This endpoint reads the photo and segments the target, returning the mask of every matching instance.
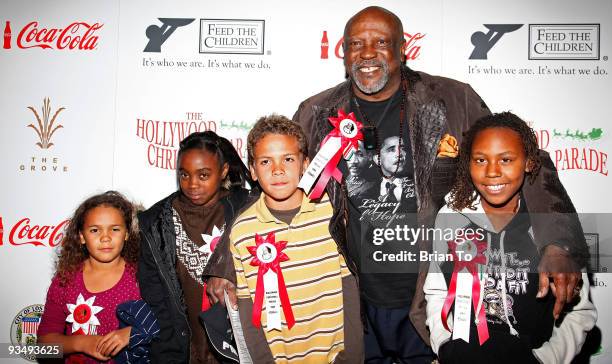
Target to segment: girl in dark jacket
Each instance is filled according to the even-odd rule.
[[[212,352],[203,327],[198,321],[199,313],[208,309],[209,303],[205,293],[206,285],[202,278],[202,273],[223,231],[246,200],[249,192],[243,188],[245,183],[254,186],[246,167],[229,141],[211,131],[191,134],[181,142],[177,160],[177,175],[179,190],[160,201],[147,210],[139,214],[142,244],[138,275],[142,296],[152,308],[160,324],[160,334],[158,339],[152,342],[151,358],[154,363],[217,363],[218,359]]]

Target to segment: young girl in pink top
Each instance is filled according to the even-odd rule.
[[[133,205],[117,192],[108,192],[88,198],[76,210],[67,228],[57,266],[57,270],[47,294],[44,312],[38,331],[38,343],[53,343],[62,345],[66,362],[91,363],[110,360],[122,350],[129,342],[131,327],[120,329],[116,313],[116,306],[126,301],[140,299],[140,295],[136,277],[136,265],[139,252],[139,238],[135,226]]]

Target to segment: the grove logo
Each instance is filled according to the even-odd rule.
[[[18,48],[25,49],[32,48],[53,49],[64,50],[62,49],[76,50],[92,50],[96,48],[100,37],[95,33],[104,26],[98,22],[91,24],[85,22],[74,22],[63,28],[50,28],[40,27],[38,21],[32,21],[24,26],[18,34],[16,44]],[[10,49],[10,41],[11,35],[9,23],[8,21],[5,30],[4,49]]]
[[[500,40],[503,35],[517,30],[521,28],[524,24],[484,24],[484,27],[488,29],[487,33],[480,31],[474,32],[471,37],[471,43],[475,46],[469,58],[470,59],[487,59],[487,55],[494,45]]]
[[[143,52],[161,52],[161,46],[173,33],[177,28],[188,25],[193,22],[196,18],[157,18],[164,24],[160,26],[153,24],[147,27],[145,34],[149,40]]]
[[[407,61],[416,60],[420,55],[421,47],[420,42],[426,35],[419,32],[411,34],[404,32],[404,35],[406,43],[406,48],[405,55]],[[328,50],[329,44],[328,39],[328,35],[327,31],[323,31],[323,36],[321,40],[321,59],[328,59]],[[344,56],[342,47],[344,39],[342,36],[337,42],[334,49],[334,53],[336,58],[343,59]]]
[[[60,124],[54,125],[58,116],[61,111],[65,110],[65,107],[61,107],[55,111],[55,112],[51,118],[51,111],[50,100],[48,97],[43,99],[42,114],[42,119],[34,107],[30,106],[28,108],[33,112],[38,125],[30,124],[26,126],[34,129],[40,141],[36,143],[41,149],[48,149],[54,145],[51,141],[52,135],[59,129],[64,127]]]

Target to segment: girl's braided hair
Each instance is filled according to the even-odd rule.
[[[450,201],[449,206],[455,210],[459,211],[465,208],[476,209],[473,205],[476,199],[475,188],[472,181],[470,172],[471,152],[474,140],[478,133],[486,129],[493,128],[509,128],[518,134],[522,142],[529,169],[528,176],[529,183],[533,183],[541,167],[541,160],[539,156],[539,150],[537,138],[535,132],[527,124],[527,123],[511,112],[503,112],[482,117],[467,131],[463,135],[463,139],[460,150],[455,183],[450,192]]]

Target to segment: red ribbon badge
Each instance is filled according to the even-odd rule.
[[[248,251],[253,257],[250,262],[250,266],[259,266],[258,272],[252,319],[253,325],[258,328],[261,326],[261,314],[265,290],[263,275],[270,270],[276,273],[278,281],[278,290],[283,311],[289,330],[293,327],[295,321],[280,265],[279,263],[290,259],[282,250],[287,246],[287,241],[280,241],[276,242],[274,232],[269,232],[264,240],[260,235],[255,234],[255,239],[256,245],[247,247]]]
[[[363,140],[362,128],[363,124],[356,120],[354,113],[345,114],[344,110],[340,109],[338,112],[338,117],[329,117],[328,120],[335,128],[322,140],[321,147],[332,137],[341,137],[341,147],[328,162],[321,174],[320,178],[309,196],[311,200],[321,197],[330,178],[333,177],[340,183],[343,174],[336,168],[343,154],[347,160],[351,157],[354,152],[358,150],[358,141]]]
[[[442,322],[445,328],[450,332],[447,323],[448,314],[455,299],[456,292],[457,274],[465,267],[472,276],[472,300],[475,313],[478,309],[478,305],[480,301],[480,282],[477,271],[477,264],[486,265],[486,258],[483,254],[487,247],[487,242],[476,239],[476,234],[466,234],[458,244],[456,240],[451,240],[447,242],[450,251],[453,257],[454,268],[448,292],[441,314]],[[480,345],[488,340],[489,335],[484,307],[481,306],[479,312],[476,313],[477,317],[476,322]],[[462,254],[457,253],[457,245],[468,248],[460,253]]]

